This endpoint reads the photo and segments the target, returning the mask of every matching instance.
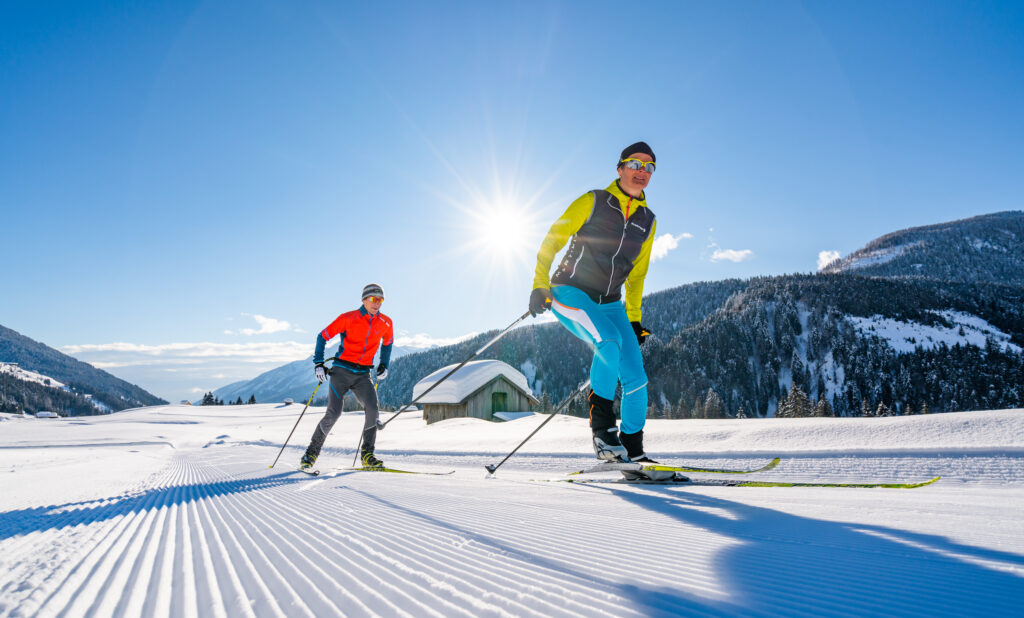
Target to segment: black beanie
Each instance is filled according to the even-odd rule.
[[[643,153],[648,155],[652,158],[652,162],[656,162],[656,158],[650,146],[645,142],[641,141],[633,144],[625,148],[620,155],[618,165],[621,165],[621,161],[636,153]]]
[[[381,286],[375,283],[370,283],[363,288],[362,295],[363,300],[371,296],[375,296],[380,298],[384,298],[384,294]]]

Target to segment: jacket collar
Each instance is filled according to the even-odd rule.
[[[621,187],[618,178],[608,186],[606,190],[617,198],[621,204],[625,203],[631,200],[634,207],[646,207],[646,197],[644,191],[639,198],[635,198],[625,193]]]

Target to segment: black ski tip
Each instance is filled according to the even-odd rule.
[[[489,474],[493,475],[496,469],[496,465],[490,464],[484,466],[486,470],[487,470]]]

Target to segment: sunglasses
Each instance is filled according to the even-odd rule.
[[[631,170],[644,171],[648,173],[653,173],[656,168],[655,162],[647,162],[633,158],[628,159],[625,159],[620,162],[627,168]]]
[[[366,297],[372,302],[379,303],[381,303],[384,301],[384,297],[374,296],[370,296]]]

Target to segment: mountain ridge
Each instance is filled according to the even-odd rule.
[[[149,405],[159,405],[167,402],[137,386],[84,362],[67,355],[4,326],[0,325],[0,362],[15,363],[24,368],[44,375],[63,383],[69,391],[83,396],[88,395],[113,411]]]

